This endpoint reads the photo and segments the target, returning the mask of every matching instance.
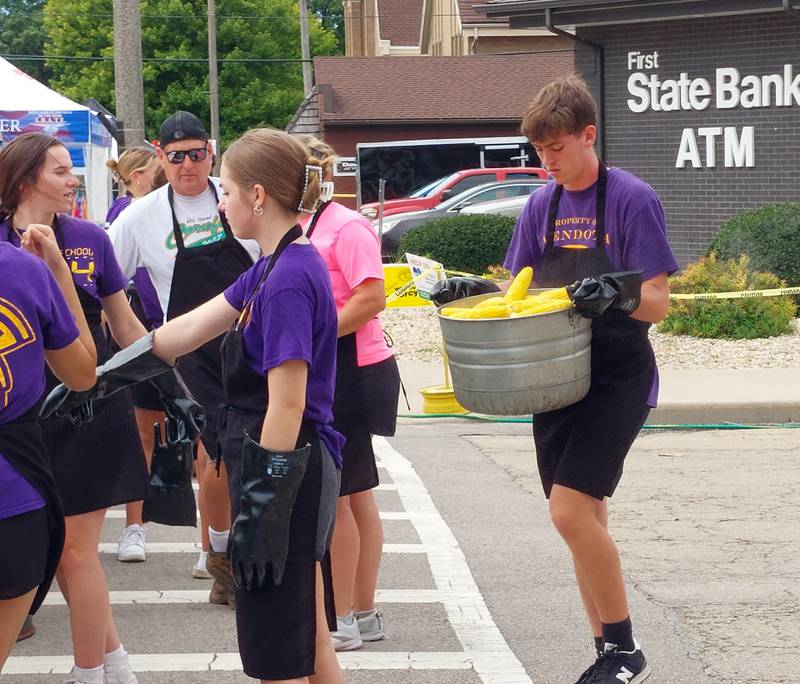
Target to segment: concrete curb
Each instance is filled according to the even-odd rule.
[[[660,374],[660,391],[659,406],[651,412],[648,424],[712,424],[735,423],[764,424],[800,423],[800,368],[771,368],[767,369],[699,369],[681,370],[661,369]],[[410,413],[422,413],[422,398],[420,391],[423,387],[441,385],[444,381],[443,363],[413,361],[400,359],[398,363],[411,408]],[[401,395],[399,410],[401,414],[410,412]]]

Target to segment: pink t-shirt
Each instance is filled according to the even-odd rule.
[[[328,267],[337,311],[341,310],[352,295],[354,289],[365,281],[371,279],[384,280],[378,236],[366,218],[360,214],[333,201],[322,214],[310,239],[321,254]],[[357,362],[359,367],[376,364],[392,356],[392,352],[386,343],[380,321],[375,317],[356,332]],[[311,220],[310,216],[301,221],[302,227],[307,230]]]

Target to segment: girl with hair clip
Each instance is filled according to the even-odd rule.
[[[117,160],[112,159],[107,161],[106,164],[110,170],[115,181],[120,185],[123,192],[110,206],[106,216],[106,225],[110,225],[119,214],[134,200],[144,196],[154,189],[157,170],[160,168],[155,151],[151,148],[145,147],[132,147],[125,150]]]
[[[60,380],[77,390],[85,390],[95,382],[96,350],[68,269],[48,228],[33,225],[25,232],[24,247],[40,259],[0,241],[0,325],[4,333],[0,336],[0,424],[0,535],[5,551],[0,557],[0,672],[27,616],[37,611],[50,587],[64,543],[64,517],[38,420],[38,404],[45,387],[45,363]]]
[[[364,643],[384,639],[381,616],[375,608],[375,594],[383,546],[383,528],[372,491],[379,483],[375,456],[372,445],[372,434],[392,436],[395,431],[400,378],[396,361],[377,316],[385,307],[384,276],[378,237],[367,220],[359,214],[332,200],[332,168],[336,154],[331,147],[312,136],[301,136],[314,156],[322,158],[327,198],[306,224],[306,236],[317,248],[328,266],[338,313],[337,374],[333,411],[335,428],[347,438],[343,451],[342,479],[331,552],[333,581],[338,628],[331,634],[335,649],[341,651],[357,649]]]
[[[69,681],[78,684],[135,684],[136,680],[129,667],[126,652],[121,645],[112,616],[106,579],[98,554],[98,545],[107,507],[142,499],[146,491],[147,469],[134,418],[129,391],[96,404],[96,421],[79,428],[64,417],[42,422],[41,428],[66,519],[66,537],[56,577],[70,609],[75,665]],[[131,311],[125,292],[127,280],[120,271],[106,233],[95,224],[67,215],[77,180],[73,174],[69,151],[55,138],[39,133],[20,135],[0,151],[0,242],[17,247],[26,242],[29,227],[35,224],[48,240],[55,240],[69,271],[101,362],[111,354],[100,316],[104,314],[114,339],[124,348],[147,332]],[[47,387],[53,387],[58,381],[48,374]]]
[[[152,355],[169,363],[225,332],[221,347],[225,406],[221,450],[229,475],[232,527],[228,551],[236,586],[236,618],[240,652],[245,674],[264,682],[339,684],[344,681],[330,638],[332,612],[325,602],[331,591],[324,572],[337,499],[343,437],[334,430],[332,410],[335,376],[337,325],[336,309],[325,262],[297,225],[299,212],[313,213],[318,205],[322,176],[321,162],[308,154],[308,148],[287,133],[267,128],[251,130],[233,143],[223,156],[221,178],[223,193],[220,204],[238,238],[256,240],[265,255],[220,295],[159,327],[152,335]],[[50,408],[75,408],[87,397],[62,391],[48,397]],[[124,377],[134,381],[146,379],[133,368]],[[97,383],[105,383],[102,368]]]

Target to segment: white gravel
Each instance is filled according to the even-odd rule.
[[[678,369],[701,368],[740,369],[749,368],[800,368],[800,318],[795,321],[793,333],[777,337],[743,341],[712,340],[662,334],[652,331],[650,335],[660,368]],[[380,315],[384,328],[394,341],[395,351],[398,358],[422,361],[439,361],[441,357],[441,334],[434,307],[424,308],[389,308]]]

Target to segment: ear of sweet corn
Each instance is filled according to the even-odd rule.
[[[484,308],[490,306],[494,306],[505,303],[505,300],[503,296],[498,296],[496,297],[491,297],[478,303],[474,308]]]
[[[524,299],[527,294],[528,290],[533,279],[533,269],[529,266],[523,268],[517,275],[512,282],[504,297],[505,302],[508,303]]]
[[[450,307],[441,310],[442,315],[458,319],[470,320],[530,316],[567,309],[573,305],[565,287],[560,288],[533,295],[527,295],[527,284],[524,290],[519,290],[523,292],[523,297],[509,301],[504,297],[492,297],[482,301],[472,308]],[[518,282],[516,278],[512,286]],[[524,285],[524,278],[520,283]]]

